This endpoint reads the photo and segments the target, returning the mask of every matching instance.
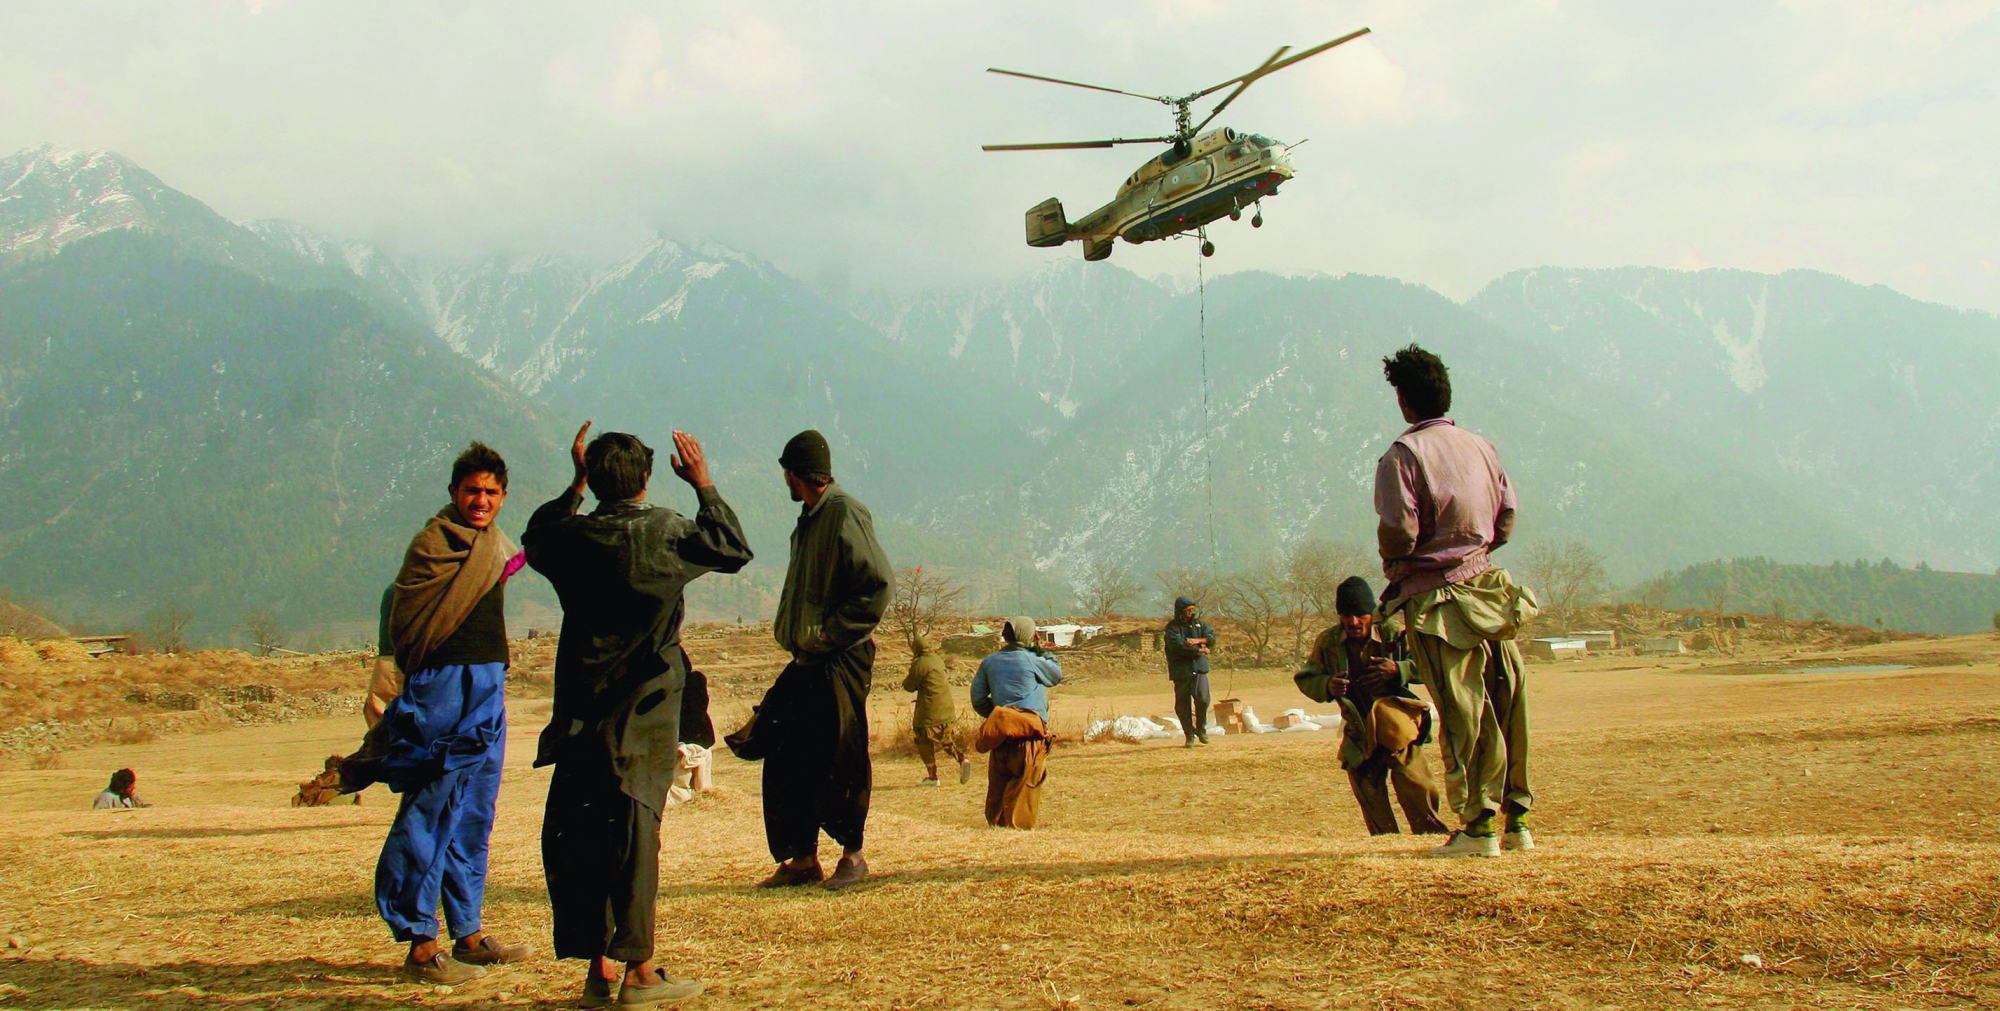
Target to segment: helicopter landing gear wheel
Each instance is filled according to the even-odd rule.
[[[1213,242],[1204,239],[1201,244],[1200,250],[1202,256],[1207,257],[1213,256],[1215,249]]]
[[[1261,228],[1264,222],[1261,212],[1261,204],[1259,203],[1253,216],[1251,222],[1253,228]]]

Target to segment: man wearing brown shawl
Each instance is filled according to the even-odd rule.
[[[701,982],[669,978],[653,964],[661,818],[677,765],[688,662],[680,644],[684,587],[707,571],[737,572],[753,558],[738,519],[713,485],[700,445],[687,433],[673,432],[672,471],[694,489],[699,509],[692,520],[646,501],[654,452],[634,435],[607,433],[587,443],[587,421],[572,444],[573,486],[535,512],[524,535],[529,563],[553,583],[565,612],[556,658],[553,709],[534,764],[554,766],[541,839],[557,958],[588,959],[582,1007],[609,1007],[613,982],[623,977],[616,1004],[627,1011],[638,1011],[699,994]],[[578,513],[586,486],[598,500],[592,513]]]
[[[493,521],[506,498],[507,465],[497,452],[476,441],[454,463],[449,489],[451,502],[430,519],[410,544],[390,596],[389,631],[402,683],[378,689],[391,692],[359,752],[340,765],[341,789],[350,793],[378,780],[403,796],[376,868],[377,909],[409,951],[400,973],[408,980],[442,984],[461,983],[483,974],[483,965],[514,961],[527,955],[527,945],[501,943],[484,932],[481,921],[489,841],[501,775],[506,727],[504,685],[509,659],[504,622],[504,581],[523,564],[520,553]],[[439,943],[437,911],[441,900],[454,944],[448,956]]]

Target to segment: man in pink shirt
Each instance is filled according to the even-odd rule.
[[[1448,370],[1438,357],[1413,344],[1383,361],[1408,427],[1378,462],[1375,489],[1379,548],[1390,585],[1382,597],[1381,620],[1391,628],[1404,628],[1411,659],[1439,712],[1448,801],[1464,825],[1431,855],[1493,857],[1503,850],[1530,850],[1527,711],[1516,632],[1537,610],[1532,594],[1491,562],[1490,554],[1511,539],[1517,498],[1492,444],[1447,419],[1451,398]],[[1503,814],[1505,831],[1496,833],[1495,818]]]

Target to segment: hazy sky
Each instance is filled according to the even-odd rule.
[[[556,250],[611,257],[657,231],[738,245],[824,286],[984,281],[1080,251],[1026,248],[1021,214],[1039,199],[1058,195],[1074,219],[1104,202],[1150,149],[985,155],[978,144],[1164,133],[1167,110],[1136,100],[982,74],[992,64],[1146,92],[1189,92],[1253,67],[1280,43],[1302,48],[1367,24],[1376,33],[1258,84],[1218,122],[1308,144],[1295,153],[1299,177],[1268,205],[1265,229],[1223,223],[1209,270],[1360,271],[1417,280],[1462,298],[1505,270],[1534,265],[1820,268],[1949,304],[2000,309],[2000,1],[1728,0],[1373,2],[1122,2],[418,3],[15,3],[0,13],[0,149],[43,144],[117,149],[231,217],[281,217],[407,250],[456,254]],[[1119,245],[1113,260],[1144,274],[1193,274],[1192,242]]]

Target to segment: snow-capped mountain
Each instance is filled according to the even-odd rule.
[[[761,552],[779,571],[793,512],[774,473],[779,445],[805,426],[829,434],[840,479],[872,506],[896,561],[1041,580],[1040,596],[1102,558],[1145,572],[1175,562],[1240,568],[1311,535],[1370,544],[1369,484],[1375,459],[1400,426],[1378,362],[1411,340],[1441,352],[1453,369],[1459,419],[1497,442],[1522,494],[1522,538],[1579,538],[1603,551],[1620,581],[1719,556],[1760,554],[1811,562],[1885,556],[1947,568],[1992,568],[2000,543],[1981,509],[2000,489],[2000,323],[1818,274],[1540,269],[1503,277],[1466,305],[1394,279],[1243,273],[1212,280],[1203,294],[1067,258],[1011,282],[833,301],[759,258],[712,244],[658,239],[615,263],[536,255],[450,263],[399,255],[280,221],[230,222],[116,155],[36,149],[0,161],[0,283],[66,284],[69,273],[28,269],[74,248],[142,234],[147,243],[87,258],[96,281],[195,259],[262,280],[255,291],[203,278],[213,299],[279,304],[281,292],[333,288],[345,298],[311,303],[348,322],[288,351],[306,359],[364,345],[392,391],[418,368],[472,377],[454,389],[502,405],[533,405],[543,420],[513,436],[526,444],[586,419],[663,444],[670,428],[699,434]],[[106,452],[54,432],[0,464],[39,503],[85,493],[62,454]],[[127,391],[147,397],[249,397],[234,384],[304,383],[298,372],[246,372],[239,356],[196,364],[226,368],[229,379],[156,379]],[[384,459],[411,451],[385,427],[338,423],[310,429],[344,447],[333,459],[400,474]],[[0,359],[0,408],[53,378]],[[31,358],[40,325],[17,313],[0,345]],[[119,383],[99,382],[93,411],[153,417],[108,393]],[[186,319],[148,332],[208,331],[197,305],[176,303]],[[210,573],[261,587],[282,573]],[[163,521],[208,504],[161,502]],[[66,566],[40,569],[58,596]],[[742,585],[777,579],[759,562]],[[413,360],[380,352],[414,339]],[[360,517],[352,488],[335,512]]]
[[[1170,291],[1111,264],[1091,264],[1063,257],[1016,281],[980,287],[962,287],[897,296],[869,292],[851,299],[848,307],[890,339],[926,357],[948,361],[961,371],[1012,385],[1029,393],[1049,409],[1038,430],[1050,433],[1119,384],[1123,369],[1141,353],[1175,299]],[[1192,316],[1183,322],[1192,331],[1197,322]]]

